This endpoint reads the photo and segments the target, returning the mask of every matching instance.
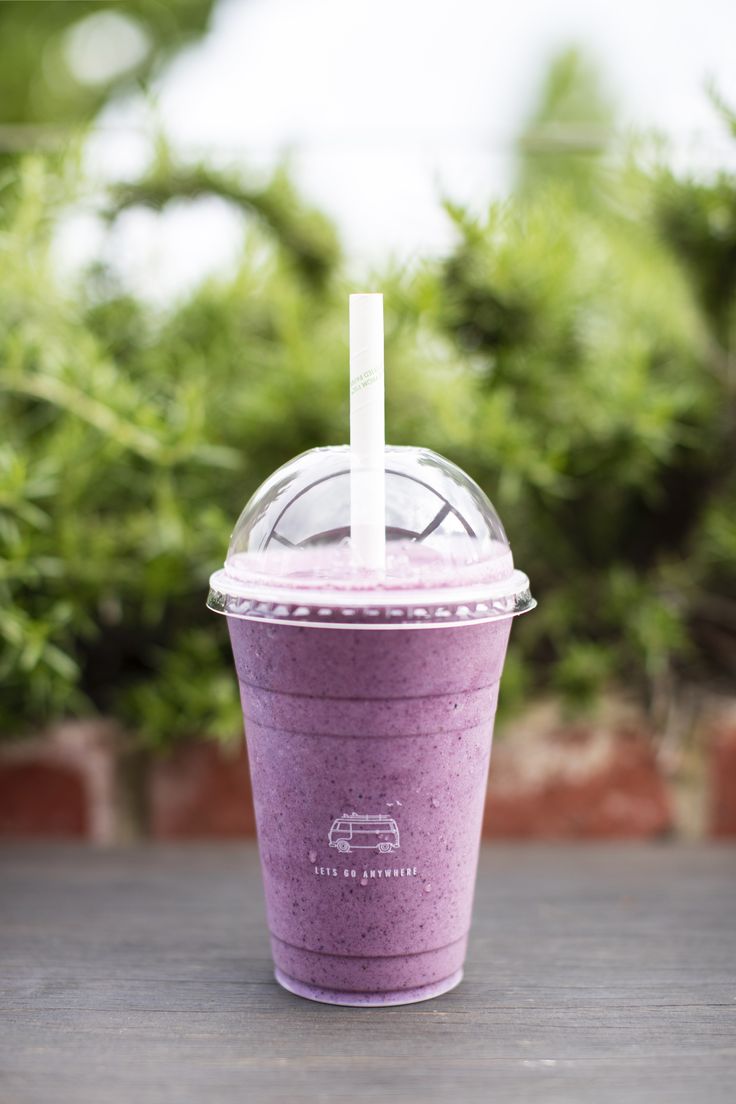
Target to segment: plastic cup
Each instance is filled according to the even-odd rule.
[[[348,536],[350,467],[347,448],[311,450],[277,471],[248,503],[235,528],[225,568],[212,577],[208,605],[227,616],[243,706],[270,933],[277,981],[297,995],[334,1004],[389,1005],[425,1000],[453,988],[461,979],[471,915],[492,734],[499,683],[513,616],[534,607],[526,576],[514,569],[507,537],[489,500],[461,470],[427,449],[386,449],[386,569],[378,574],[355,563]]]

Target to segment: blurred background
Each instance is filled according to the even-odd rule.
[[[736,836],[736,67],[736,14],[729,0],[592,5],[582,0],[525,0],[508,5],[277,0],[4,0],[0,5],[0,678],[0,835],[72,835],[103,844],[138,837],[240,836],[253,831],[239,706],[224,622],[204,609],[208,574],[222,562],[234,518],[263,477],[302,449],[347,439],[347,293],[382,289],[386,302],[387,423],[390,442],[431,446],[468,470],[494,500],[540,605],[516,625],[503,685],[486,821],[488,833],[513,838]]]

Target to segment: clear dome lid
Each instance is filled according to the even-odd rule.
[[[385,447],[385,569],[364,567],[351,544],[351,458],[348,446],[310,449],[277,470],[252,496],[236,523],[224,567],[210,578],[209,608],[229,616],[326,624],[383,626],[432,624],[509,617],[533,608],[527,576],[515,569],[508,539],[494,507],[478,485],[456,465],[431,450],[407,447]]]

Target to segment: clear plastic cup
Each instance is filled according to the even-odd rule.
[[[315,1000],[347,1005],[391,1005],[424,1000],[453,988],[461,979],[470,922],[495,709],[512,617],[534,607],[527,577],[514,568],[510,547],[497,513],[479,487],[455,465],[427,449],[386,448],[386,568],[381,572],[360,567],[350,542],[350,452],[341,447],[307,451],[273,474],[247,504],[235,528],[224,569],[212,575],[208,607],[227,616],[242,698],[268,918],[277,981],[290,991]]]

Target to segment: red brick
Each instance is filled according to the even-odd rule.
[[[89,830],[88,804],[85,783],[79,772],[58,764],[38,761],[0,763],[0,834],[4,837],[36,837],[40,836],[87,837]]]
[[[125,737],[113,722],[95,718],[86,720],[64,722],[33,739],[5,744],[0,747],[0,836],[61,836],[84,837],[102,845],[117,842],[124,836],[121,791],[118,774],[120,750]]]
[[[736,711],[732,711],[730,715],[722,715],[714,725],[709,743],[710,824],[711,835],[720,838],[736,838]]]
[[[652,740],[643,722],[633,723],[631,717],[615,717],[593,723],[563,723],[555,707],[548,706],[535,709],[500,740],[493,752],[484,828],[487,834],[498,838],[537,839],[654,838],[670,833],[674,826],[673,808],[665,779],[659,770]]]
[[[255,834],[255,825],[245,747],[241,740],[236,747],[224,747],[211,742],[195,742],[184,744],[153,764],[150,781],[150,828],[152,837],[160,839],[211,838],[237,838]]]

